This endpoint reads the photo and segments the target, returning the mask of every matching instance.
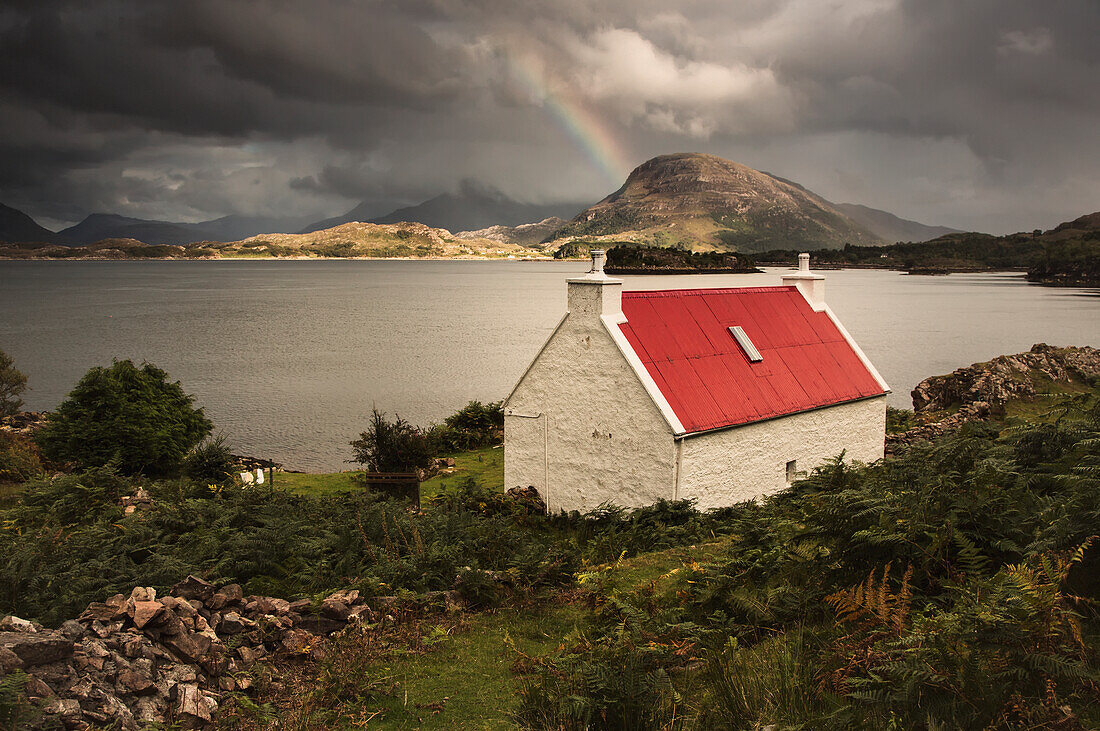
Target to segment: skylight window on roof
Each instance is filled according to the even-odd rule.
[[[730,326],[728,329],[740,346],[750,362],[758,362],[762,361],[762,356],[750,339],[741,326]]]

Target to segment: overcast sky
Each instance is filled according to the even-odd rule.
[[[1049,227],[1100,207],[1100,4],[1097,0],[697,0],[544,0],[78,0],[0,0],[0,199],[55,227],[100,210],[147,218],[195,221],[226,215],[337,214],[366,199],[382,213],[476,179],[527,202],[596,200],[617,188],[631,168],[657,153],[707,151],[792,179],[833,201],[862,203],[920,221],[999,233]]]

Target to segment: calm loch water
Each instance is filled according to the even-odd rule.
[[[361,431],[372,406],[421,424],[440,419],[471,399],[496,400],[505,396],[565,311],[565,279],[587,269],[584,263],[448,261],[331,261],[113,262],[0,262],[0,346],[29,377],[28,409],[53,409],[87,369],[120,358],[151,361],[178,378],[238,450],[283,461],[288,467],[318,471],[345,469],[349,442]],[[892,405],[910,407],[909,392],[920,379],[998,355],[1027,349],[1035,342],[1100,346],[1100,291],[1035,287],[1013,273],[919,277],[879,271],[827,271],[826,299],[890,384]],[[627,276],[626,289],[778,285],[779,269],[759,275]]]

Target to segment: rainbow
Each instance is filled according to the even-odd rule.
[[[611,184],[618,188],[634,166],[629,155],[604,121],[592,112],[563,84],[550,84],[543,73],[530,58],[520,54],[510,54],[511,65],[516,79],[535,100],[540,100],[565,133],[606,177]]]

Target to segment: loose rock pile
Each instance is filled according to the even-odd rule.
[[[82,729],[95,724],[134,730],[145,724],[175,722],[189,728],[209,728],[220,702],[228,692],[248,692],[252,684],[247,669],[259,659],[270,656],[319,658],[323,652],[322,638],[354,623],[392,622],[402,603],[397,597],[375,597],[367,604],[356,589],[334,592],[315,607],[309,600],[290,601],[266,596],[245,596],[239,584],[216,587],[193,575],[171,588],[169,595],[158,598],[153,588],[136,587],[128,597],[120,594],[88,606],[78,619],[67,621],[56,631],[14,616],[0,620],[0,676],[20,669],[29,675],[23,690],[31,701],[40,704],[48,716],[59,718],[67,728]],[[460,603],[457,591],[424,597],[448,609]]]
[[[941,419],[914,427],[901,433],[887,435],[886,448],[887,455],[917,441],[929,440],[960,427],[966,422],[985,419],[1010,400],[1037,396],[1047,382],[1068,383],[1074,381],[1085,381],[1100,377],[1100,350],[1090,347],[1071,347],[1061,348],[1039,343],[1025,353],[997,357],[986,363],[980,363],[958,369],[951,374],[931,377],[921,382],[912,392],[914,411],[919,415],[951,408],[961,404],[957,410]]]
[[[36,431],[43,426],[44,426],[48,415],[44,412],[20,412],[13,415],[7,416],[0,418],[0,430],[5,430],[19,434],[28,435]]]

